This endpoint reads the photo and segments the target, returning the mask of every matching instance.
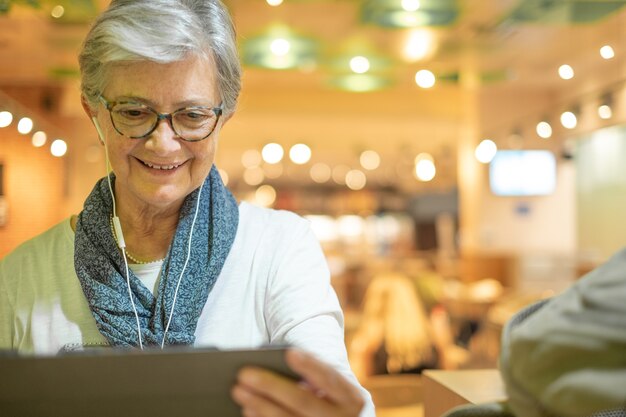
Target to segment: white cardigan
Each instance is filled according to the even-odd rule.
[[[271,344],[297,346],[312,353],[339,371],[354,383],[359,385],[349,366],[344,341],[342,312],[335,293],[330,284],[330,274],[321,249],[306,220],[290,212],[264,209],[241,202],[239,224],[234,243],[219,277],[210,293],[197,325],[195,345],[222,348],[248,348]],[[104,345],[108,343],[100,333],[89,309],[74,269],[74,234],[68,219],[39,236],[24,243],[0,262],[0,349],[16,349],[23,353],[54,354],[60,350]],[[368,402],[361,416],[375,416],[370,396],[363,390]]]

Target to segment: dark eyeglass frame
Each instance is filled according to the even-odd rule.
[[[165,119],[167,120],[172,131],[181,139],[188,142],[196,142],[204,140],[212,134],[217,126],[220,118],[223,113],[222,104],[217,107],[199,106],[191,106],[178,109],[171,113],[160,113],[149,106],[138,102],[128,101],[109,101],[99,94],[99,98],[109,112],[111,122],[114,128],[120,135],[125,136],[131,139],[144,139],[151,135],[157,128],[161,120]],[[156,120],[148,132],[141,136],[130,136],[120,131],[116,125],[113,119],[112,109],[119,104],[136,104],[144,108],[157,116]],[[174,126],[172,118],[177,113],[188,110],[193,110],[195,109],[210,110],[214,112],[216,116],[215,124],[208,134],[201,138],[197,139],[186,139],[177,132]]]

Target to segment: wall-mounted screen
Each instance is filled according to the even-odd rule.
[[[556,185],[556,159],[553,152],[545,150],[499,150],[489,165],[489,179],[491,192],[499,196],[535,196],[548,195],[554,192]]]

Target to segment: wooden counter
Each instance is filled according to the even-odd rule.
[[[495,369],[486,369],[484,370],[458,370],[454,371],[428,370],[423,372],[424,396],[424,417],[439,417],[448,410],[456,406],[470,403],[474,404],[506,400],[504,386],[499,371]]]

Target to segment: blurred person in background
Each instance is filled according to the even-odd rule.
[[[350,341],[349,355],[352,366],[359,379],[378,374],[411,373],[420,373],[425,369],[455,367],[450,362],[446,362],[446,354],[452,343],[452,339],[444,312],[438,307],[433,308],[433,321],[427,313],[412,281],[402,273],[390,271],[375,276],[368,286],[364,297],[362,315],[358,327]]]
[[[348,364],[343,337],[343,315],[332,287],[325,259],[307,221],[291,213],[258,208],[244,203],[238,204],[220,178],[214,159],[219,135],[226,122],[233,116],[241,85],[241,71],[233,26],[225,6],[218,0],[117,0],[97,19],[88,34],[79,57],[83,108],[96,127],[112,172],[97,182],[79,215],[70,218],[17,248],[0,262],[0,348],[27,354],[48,354],[97,346],[136,348],[177,345],[253,348],[263,345],[289,345],[302,350],[289,350],[286,361],[307,384],[295,382],[261,369],[245,368],[231,394],[242,407],[245,415],[336,416],[374,416],[373,405],[367,392],[359,385]]]

